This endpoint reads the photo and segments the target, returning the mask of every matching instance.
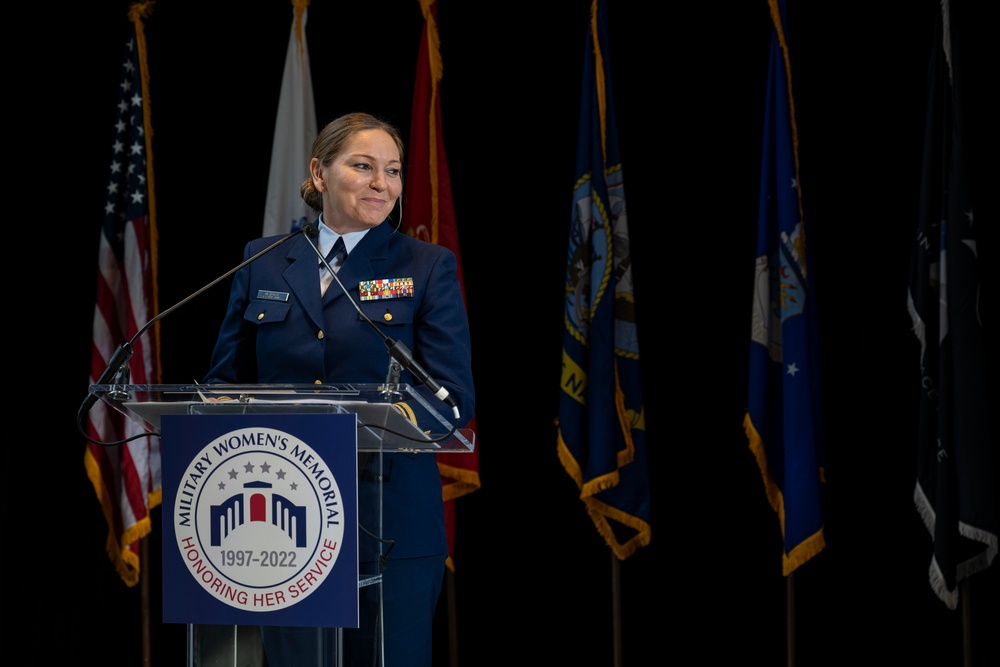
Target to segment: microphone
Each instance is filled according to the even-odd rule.
[[[112,384],[128,384],[130,375],[129,363],[134,351],[134,344],[152,325],[244,267],[296,235],[303,234],[308,238],[309,233],[318,233],[310,223],[304,227],[287,234],[180,301],[158,314],[147,322],[125,343],[119,346],[113,354],[108,366],[96,383],[97,385]],[[92,390],[85,398],[78,412],[78,428],[87,440],[103,446],[119,445],[126,441],[107,443],[94,441],[87,435],[83,423],[83,416],[91,409],[99,398]],[[118,392],[119,397],[125,398],[124,392]]]
[[[370,319],[358,305],[322,253],[313,241],[319,234],[319,230],[311,223],[307,223],[303,228],[305,238],[345,295],[362,318],[381,339],[386,346],[391,357],[412,374],[422,383],[429,388],[436,397],[451,406],[457,421],[459,417],[457,405],[446,389],[433,379],[425,369],[414,359],[411,351],[402,342],[394,340],[388,336],[376,325]],[[393,368],[390,364],[390,376]]]

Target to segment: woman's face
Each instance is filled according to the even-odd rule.
[[[382,129],[357,131],[346,143],[342,151],[336,155],[329,165],[323,166],[316,157],[311,160],[310,169],[314,185],[323,194],[323,222],[339,234],[375,227],[387,218],[401,193],[402,185],[402,165],[397,147],[392,137]]]

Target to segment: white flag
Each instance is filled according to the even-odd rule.
[[[263,235],[285,234],[300,228],[314,216],[314,212],[303,202],[300,193],[300,185],[308,176],[308,164],[311,152],[311,146],[317,132],[317,126],[305,32],[308,2],[293,2],[294,18],[290,32],[273,140],[263,228]]]

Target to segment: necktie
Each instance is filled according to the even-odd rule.
[[[326,261],[333,267],[334,271],[338,271],[347,255],[343,237],[339,237],[332,248],[326,256]]]
[[[345,260],[347,255],[346,248],[342,237],[338,237],[336,242],[325,258],[327,263],[337,272]],[[326,269],[326,264],[320,263],[321,292],[324,296],[326,291],[333,279],[332,275]]]

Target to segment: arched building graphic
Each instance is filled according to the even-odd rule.
[[[244,484],[244,492],[235,494],[221,503],[210,507],[210,546],[221,546],[222,540],[246,522],[260,522],[267,521],[283,530],[294,542],[296,547],[306,547],[307,530],[306,517],[306,509],[295,504],[285,497],[272,492],[272,483],[256,481]],[[245,507],[249,507],[249,520],[246,516]]]

